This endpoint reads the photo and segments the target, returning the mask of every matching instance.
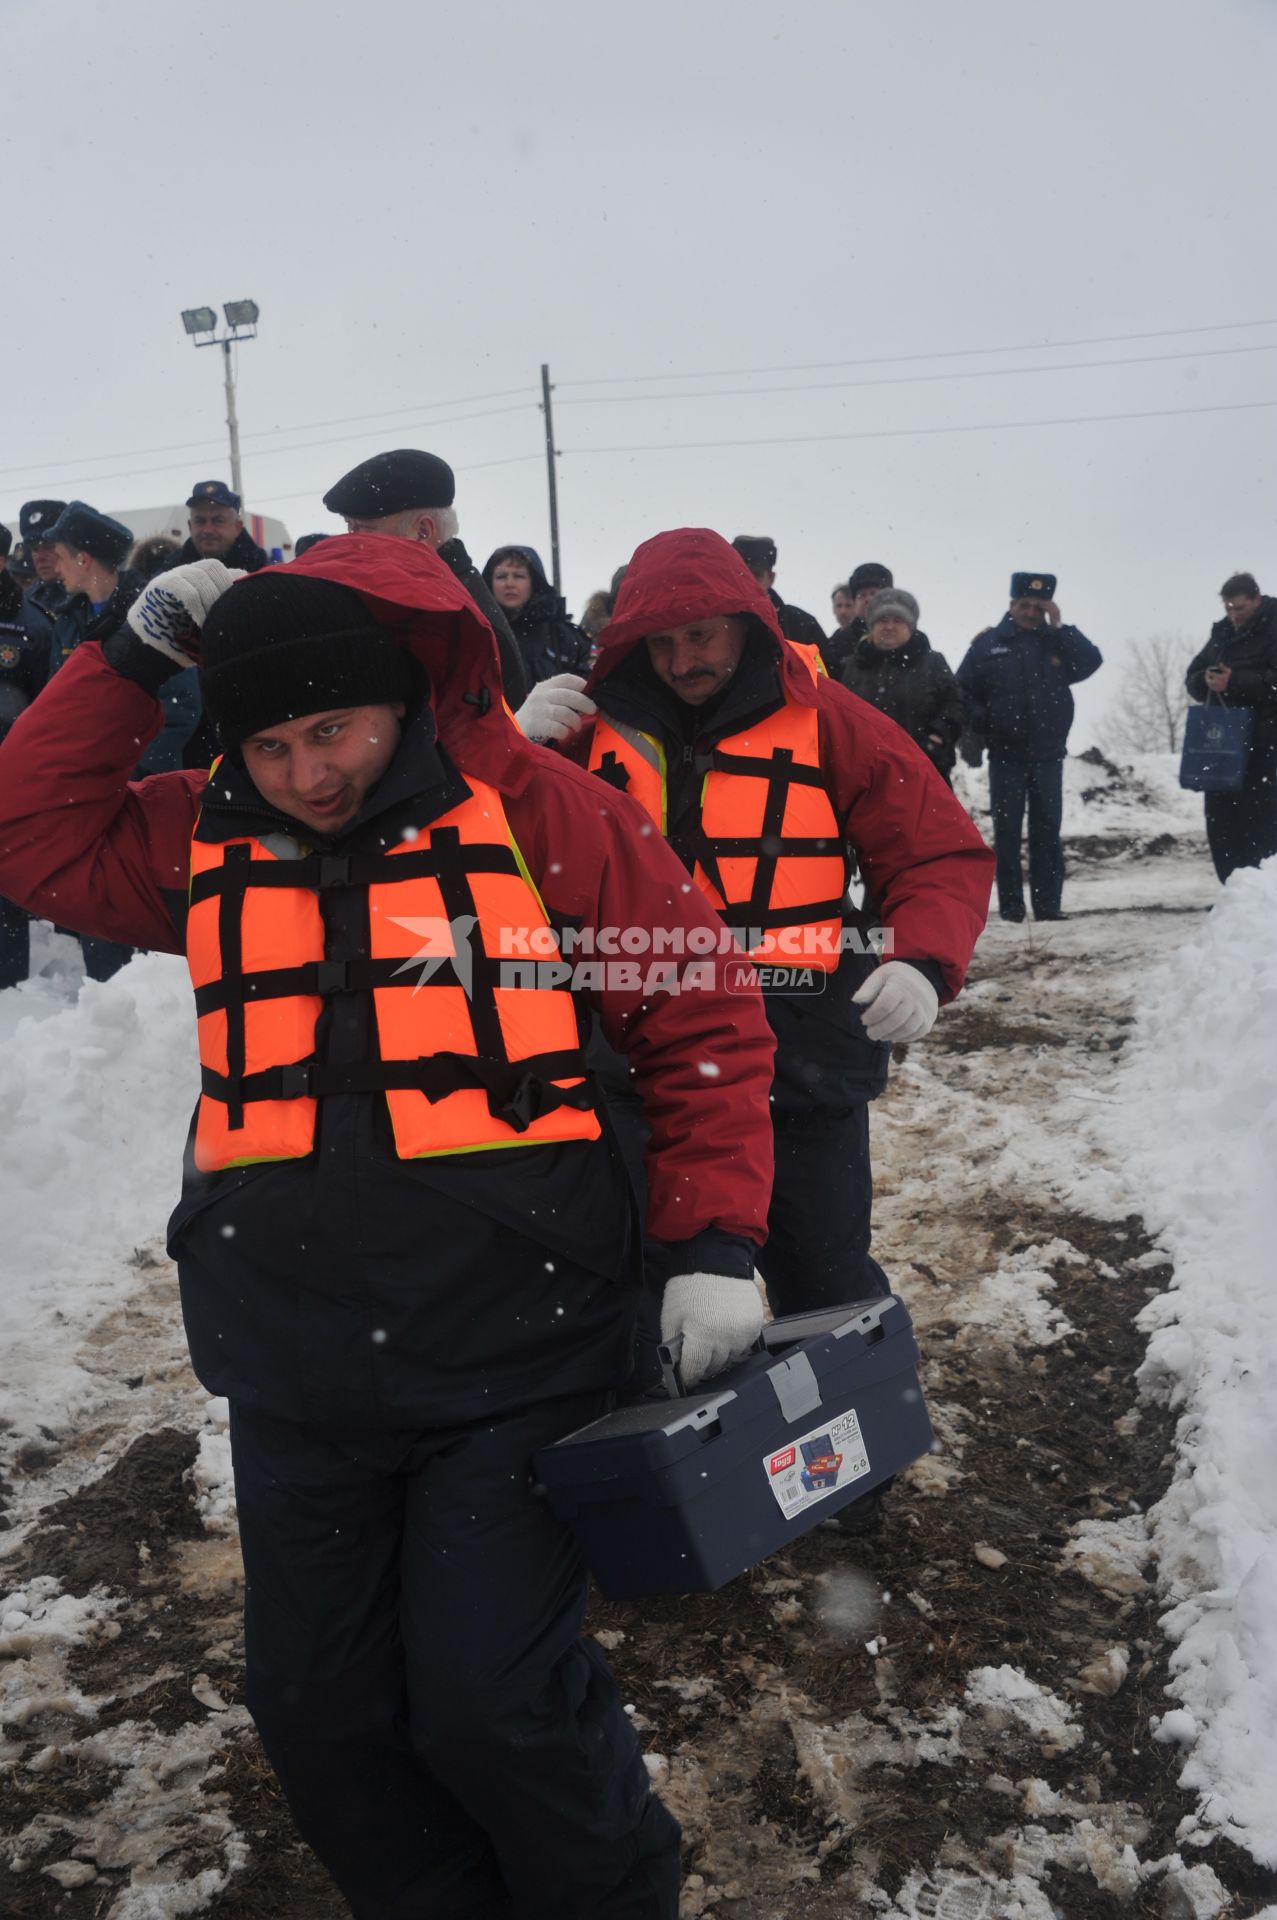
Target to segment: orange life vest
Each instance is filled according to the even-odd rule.
[[[407,1158],[599,1137],[600,1127],[570,991],[565,985],[512,984],[503,973],[511,955],[554,953],[545,910],[510,833],[500,798],[493,788],[470,779],[468,797],[388,852],[280,854],[255,837],[212,843],[193,839],[186,953],[195,990],[202,1086],[194,1155],[201,1171],[304,1156],[314,1148],[318,1099],[338,1093],[385,1093],[397,1155]],[[319,1058],[318,1028],[328,995],[352,991],[372,993],[378,1058],[349,1065]],[[328,888],[363,888],[368,895],[370,947],[359,959],[337,961],[328,956],[320,900]]]
[[[844,838],[820,767],[818,710],[787,700],[778,710],[719,742],[696,764],[704,769],[693,879],[729,926],[742,932],[749,955],[756,961],[833,972],[839,962],[844,902],[851,873]],[[668,833],[668,781],[664,748],[655,737],[600,713],[594,724],[589,763],[591,769],[638,800],[663,833]],[[814,682],[819,671],[814,649],[796,648]]]

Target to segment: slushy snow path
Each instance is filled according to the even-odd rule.
[[[687,1826],[693,1862],[682,1911],[753,1920],[828,1920],[859,1910],[912,1920],[1098,1915],[1107,1899],[1182,1920],[1243,1913],[1212,1869],[1216,1833],[1264,1866],[1277,1863],[1277,1293],[1271,1280],[1277,1220],[1270,1175],[1277,1138],[1277,870],[1238,876],[1220,899],[1200,835],[1200,811],[1159,761],[1129,772],[1069,762],[1070,920],[1050,929],[990,927],[962,1002],[901,1060],[875,1117],[878,1246],[922,1333],[939,1450],[912,1471],[877,1567],[898,1566],[909,1592],[889,1593],[828,1540],[763,1568],[738,1603],[771,1612],[763,1638],[725,1634],[728,1670],[679,1666],[687,1620],[727,1618],[733,1593],[600,1630],[621,1670],[643,1638],[653,1666],[626,1676],[653,1772]],[[0,1279],[0,1495],[10,1530],[0,1562],[0,1791],[10,1782],[0,1846],[0,1906],[124,1920],[257,1912],[259,1876],[277,1864],[294,1899],[285,1920],[326,1920],[343,1909],[280,1822],[235,1687],[239,1655],[224,1406],[202,1393],[185,1362],[175,1277],[162,1252],[196,1080],[190,989],[180,960],[142,955],[106,986],[80,985],[74,945],[38,931],[39,978],[0,997],[0,1208],[7,1227]],[[1174,1278],[1145,1305],[1144,1394],[1178,1414],[1174,1480],[1154,1509],[1078,1519],[1059,1557],[1102,1597],[1139,1596],[1156,1553],[1172,1682],[1148,1730],[1178,1767],[1185,1794],[1178,1833],[1157,1855],[1123,1769],[1111,1788],[1096,1761],[1088,1698],[1123,1688],[1140,1652],[1112,1643],[1075,1672],[1022,1641],[912,1690],[909,1631],[951,1617],[957,1572],[929,1584],[927,1511],[961,1527],[976,1462],[971,1405],[945,1399],[963,1370],[1061,1379],[1081,1364],[1059,1276],[1103,1289],[1106,1267],[1050,1222],[1121,1222],[1139,1214],[1156,1240],[1146,1271]],[[73,1592],[22,1554],[42,1511],[154,1441],[186,1447],[198,1538],[136,1552],[137,1579]],[[927,1797],[986,1786],[987,1814],[887,1881],[886,1863],[856,1850],[859,1823],[895,1798],[907,1824],[916,1768],[929,1769]],[[838,1716],[794,1677],[831,1645],[867,1667],[881,1703]],[[807,1799],[758,1822],[758,1781],[774,1777],[779,1729],[795,1784]],[[1007,1539],[965,1541],[995,1606]],[[1041,1777],[1074,1755],[1088,1771],[1074,1790]],[[72,1767],[81,1789],[75,1812],[47,1812]],[[164,1696],[166,1719],[130,1718],[128,1702]],[[990,1238],[1019,1209],[1025,1232]],[[983,783],[962,775],[975,807]]]

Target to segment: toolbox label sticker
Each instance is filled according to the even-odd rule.
[[[856,1411],[849,1410],[762,1458],[768,1483],[783,1513],[792,1517],[869,1473],[870,1465]]]

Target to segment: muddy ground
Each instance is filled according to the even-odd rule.
[[[875,1123],[879,1255],[916,1315],[938,1448],[896,1484],[879,1537],[861,1542],[821,1529],[714,1596],[593,1605],[590,1626],[610,1651],[661,1789],[685,1825],[687,1920],[841,1920],[850,1915],[1091,1920],[1258,1914],[1277,1885],[1220,1840],[1198,1846],[1175,1752],[1150,1740],[1149,1720],[1166,1709],[1167,1654],[1140,1518],[1169,1482],[1172,1415],[1137,1400],[1138,1311],[1170,1274],[1137,1217],[1095,1218],[1077,1197],[1107,1171],[1084,1123],[1088,1104],[1106,1100],[1130,1030],[1130,983],[1210,898],[1180,845],[1142,858],[1142,907],[1086,882],[1114,864],[1074,849],[1076,919],[1045,931],[995,927],[980,948],[971,989],[925,1046],[902,1054]],[[175,1343],[176,1287],[166,1260],[145,1248],[129,1303],[86,1342],[122,1380],[118,1429],[50,1439],[6,1463],[12,1537],[0,1560],[0,1593],[49,1577],[100,1608],[89,1631],[37,1647],[0,1643],[0,1916],[86,1920],[206,1912],[222,1920],[343,1920],[348,1911],[292,1828],[242,1708],[239,1566],[232,1534],[204,1527],[190,1477],[205,1406]]]

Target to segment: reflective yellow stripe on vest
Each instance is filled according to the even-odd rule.
[[[216,844],[193,840],[187,952],[196,1001],[203,1092],[197,1118],[195,1156],[201,1170],[298,1157],[313,1151],[318,1100],[328,1094],[380,1092],[387,1100],[396,1151],[403,1158],[596,1138],[600,1130],[569,990],[523,981],[531,954],[546,953],[548,920],[493,789],[473,780],[465,801],[389,852],[283,858],[253,837]],[[317,1028],[329,994],[370,992],[375,1012],[376,1058],[350,1064],[317,1059]],[[362,888],[368,899],[369,947],[359,959],[335,962],[326,952],[320,898],[329,887]]]

